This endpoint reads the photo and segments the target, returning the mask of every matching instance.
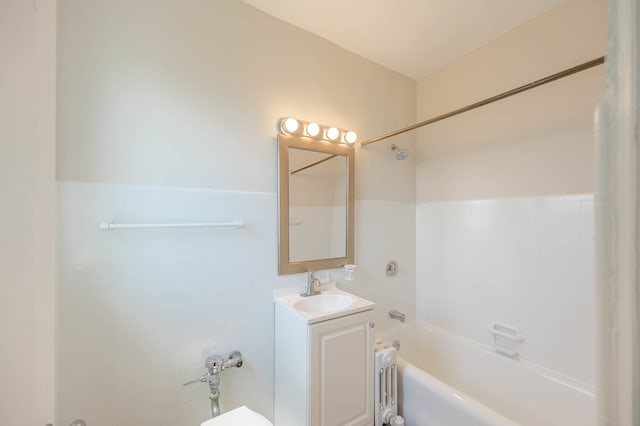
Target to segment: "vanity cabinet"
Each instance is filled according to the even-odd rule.
[[[372,309],[314,323],[304,322],[289,310],[275,303],[275,425],[280,426],[318,426],[373,425],[374,420],[373,391],[373,360],[374,359]]]

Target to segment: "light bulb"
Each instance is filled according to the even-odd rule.
[[[299,126],[299,124],[297,120],[293,118],[287,118],[284,122],[284,130],[288,133],[292,133],[296,132]]]
[[[320,128],[318,124],[313,122],[311,123],[309,123],[306,128],[306,133],[310,136],[314,137],[318,135],[320,131]]]
[[[350,144],[351,144],[355,143],[357,139],[357,135],[356,132],[352,131],[348,131],[345,136],[345,141]]]
[[[338,129],[334,127],[332,127],[327,130],[326,135],[329,140],[334,141],[337,139],[338,139],[340,133]]]

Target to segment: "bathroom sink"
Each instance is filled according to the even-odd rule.
[[[325,284],[319,289],[321,293],[317,295],[304,297],[299,294],[304,291],[305,287],[293,287],[274,290],[274,302],[285,311],[293,315],[291,318],[300,318],[308,324],[311,324],[360,312],[373,309],[376,304],[372,302],[337,288],[335,282]]]
[[[319,294],[321,295],[310,296],[297,301],[292,304],[292,307],[297,310],[308,313],[321,313],[330,312],[347,308],[353,304],[355,300],[352,296],[348,295],[334,294]]]

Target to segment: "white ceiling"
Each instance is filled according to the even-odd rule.
[[[242,0],[246,3],[269,14],[322,37],[342,47],[381,65],[417,80],[472,51],[513,28],[559,5],[565,0]]]

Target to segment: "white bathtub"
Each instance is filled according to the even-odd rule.
[[[376,337],[390,344],[395,338],[400,342],[399,361],[399,408],[408,426],[504,426],[513,425],[536,426],[592,426],[596,424],[596,406],[595,393],[592,387],[526,361],[514,360],[495,353],[491,348],[438,328],[416,322],[411,322],[381,334]]]

